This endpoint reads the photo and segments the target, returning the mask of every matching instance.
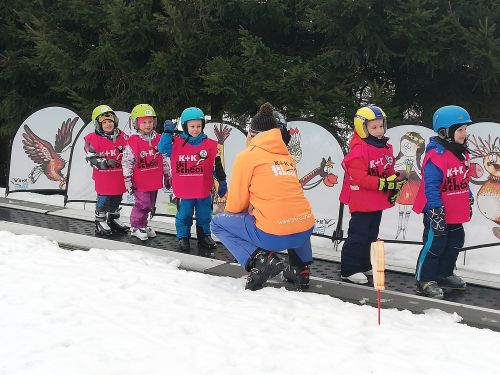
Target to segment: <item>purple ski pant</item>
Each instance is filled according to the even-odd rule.
[[[130,217],[130,222],[132,227],[137,228],[143,228],[147,226],[148,218],[148,214],[150,213],[156,202],[157,191],[141,192],[136,191],[134,194],[135,203],[132,209]]]

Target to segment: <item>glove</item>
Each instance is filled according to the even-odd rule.
[[[390,190],[400,190],[407,181],[407,179],[405,178],[399,178],[399,173],[397,173],[385,178],[380,178],[379,181],[379,191],[383,191],[386,192]]]
[[[170,176],[164,176],[164,186],[166,190],[170,190],[171,188],[171,181],[169,177]]]
[[[395,204],[396,201],[400,195],[401,191],[404,186],[408,181],[408,179],[406,178],[399,178],[399,175],[398,178],[394,181],[396,181],[396,188],[389,194],[388,199],[391,204]]]
[[[170,120],[166,120],[164,123],[164,132],[171,133],[173,133],[176,129],[176,124],[175,124]]]
[[[219,180],[219,185],[217,195],[221,198],[226,195],[227,191],[228,191],[227,182],[224,180],[220,181]]]
[[[444,234],[446,230],[445,214],[443,206],[438,208],[433,208],[429,210],[426,214],[430,221],[431,226],[434,232],[438,235]]]
[[[129,177],[125,177],[125,179],[124,180],[126,189],[129,195],[133,195],[134,191],[134,189],[132,181],[131,176]]]
[[[471,195],[469,199],[470,213],[470,218],[472,218],[473,214],[473,207],[475,200],[474,202],[474,197],[472,196]]]

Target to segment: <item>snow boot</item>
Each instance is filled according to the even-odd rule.
[[[341,275],[341,279],[344,281],[349,281],[355,284],[359,284],[361,285],[368,284],[369,281],[368,280],[366,276],[363,272],[359,272],[346,277],[342,276]]]
[[[250,273],[247,278],[246,289],[254,291],[262,288],[264,283],[269,279],[274,277],[283,271],[285,267],[281,259],[271,252],[260,249],[253,257],[249,263]]]
[[[107,222],[112,231],[116,233],[126,233],[129,229],[129,227],[119,220],[120,216],[120,212],[121,208],[120,208],[113,212],[109,212],[107,216]]]
[[[190,249],[190,243],[189,238],[183,238],[179,239],[179,249],[182,251],[189,251]]]
[[[444,296],[443,290],[438,286],[437,282],[433,281],[421,282],[417,281],[417,286],[416,293],[430,298],[438,299],[442,299]]]
[[[153,228],[149,227],[151,226],[146,226],[145,228],[148,238],[152,238],[156,237],[156,233]]]
[[[451,275],[447,277],[444,277],[440,278],[438,282],[439,287],[444,288],[442,289],[458,290],[465,291],[466,289],[467,284],[466,283],[463,279],[458,276],[454,274]]]
[[[148,238],[146,228],[136,228],[132,227],[131,230],[131,236],[139,239],[142,241],[146,241]]]
[[[96,228],[95,231],[96,235],[102,236],[106,236],[111,235],[112,231],[110,227],[106,221],[106,212],[100,211],[95,211],[95,224]]]
[[[198,247],[207,249],[212,250],[216,248],[216,242],[212,239],[210,235],[206,235],[203,231],[201,227],[197,226],[196,228],[197,234]]]
[[[287,282],[292,282],[296,286],[298,290],[303,290],[309,288],[310,269],[310,265],[298,266],[294,266],[288,265],[283,271],[282,276],[283,280]]]

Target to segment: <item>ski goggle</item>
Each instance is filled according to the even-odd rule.
[[[98,118],[98,122],[101,123],[106,120],[109,120],[115,122],[115,118],[114,114],[110,112],[108,112],[101,114]]]

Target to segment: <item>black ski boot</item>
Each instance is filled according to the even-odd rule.
[[[438,283],[441,288],[452,290],[456,290],[465,291],[466,289],[467,284],[466,283],[463,279],[458,276],[454,274],[451,275],[447,277],[443,277],[439,279]]]
[[[120,208],[113,212],[109,212],[107,218],[107,222],[112,231],[116,233],[124,233],[128,232],[129,228],[129,227],[119,220],[120,216],[120,212],[121,208]]]
[[[110,227],[106,221],[106,212],[100,211],[95,211],[95,224],[96,228],[95,231],[96,235],[102,236],[106,236],[111,235],[112,231]]]
[[[262,288],[264,283],[269,279],[274,277],[284,270],[285,266],[281,259],[271,252],[263,250],[259,250],[249,262],[250,273],[247,278],[246,289],[254,291]]]
[[[189,251],[190,249],[190,243],[189,238],[183,238],[179,239],[179,249],[182,251]]]
[[[437,282],[433,281],[421,282],[417,281],[417,288],[416,290],[417,294],[436,299],[442,299],[444,296],[443,290],[438,286]]]
[[[206,235],[203,231],[201,227],[197,226],[196,228],[197,234],[198,247],[206,249],[212,250],[216,248],[216,242],[212,239],[210,235]]]
[[[296,286],[298,290],[303,290],[309,288],[310,269],[310,265],[298,266],[294,266],[288,265],[283,271],[282,275],[282,279],[287,282],[292,282]]]

